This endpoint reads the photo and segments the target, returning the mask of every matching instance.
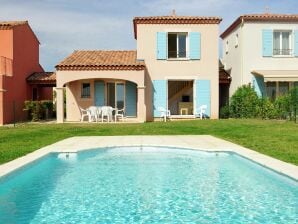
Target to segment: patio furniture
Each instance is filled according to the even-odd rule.
[[[201,105],[198,110],[199,111],[199,115],[201,120],[205,117],[206,119],[206,115],[207,105]]]
[[[125,112],[124,108],[122,109],[115,109],[115,115],[114,116],[115,122],[117,122],[117,118],[121,118],[122,122],[124,121],[124,116],[125,118],[124,114],[125,116]]]
[[[94,119],[97,123],[98,121],[99,116],[98,111],[98,107],[94,106],[90,106],[88,109],[90,113],[90,117],[89,122],[92,122]]]
[[[166,109],[162,107],[158,107],[158,111],[160,112],[160,117],[164,120],[162,121],[166,122],[168,118],[169,120],[171,115],[170,110],[166,110]]]
[[[91,119],[90,112],[88,109],[84,109],[81,107],[79,107],[81,115],[81,122],[83,122],[85,117],[89,117],[88,118],[89,123]]]
[[[112,107],[108,106],[102,106],[101,109],[101,121],[103,122],[105,117],[106,117],[108,122],[110,122],[111,119],[112,121],[112,114],[114,109]]]

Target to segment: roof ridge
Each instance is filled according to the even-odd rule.
[[[98,49],[100,50],[94,50],[83,49],[79,50],[74,50],[74,52],[85,52],[83,51],[88,52],[135,52],[138,50],[102,50]]]
[[[243,22],[247,21],[252,22],[252,21],[259,22],[273,21],[278,22],[286,22],[284,21],[293,22],[298,22],[298,14],[285,14],[267,13],[262,13],[258,14],[245,14],[241,15],[238,17],[236,19],[220,36],[222,39],[224,38],[230,33],[240,24]]]

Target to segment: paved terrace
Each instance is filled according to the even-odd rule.
[[[123,146],[164,146],[185,148],[189,148],[213,152],[233,152],[278,172],[298,181],[298,166],[293,165],[273,158],[224,140],[207,135],[176,135],[171,136],[108,136],[96,137],[98,136],[90,137],[72,137],[42,148],[24,156],[9,162],[0,166],[0,177],[6,175],[15,170],[23,166],[52,152],[76,152],[90,149]]]

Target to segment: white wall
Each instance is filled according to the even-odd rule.
[[[230,33],[227,37],[223,39],[223,61],[225,68],[225,70],[229,71],[230,69],[230,74],[232,78],[232,81],[230,87],[230,96],[234,93],[237,88],[242,85],[242,79],[243,81],[242,72],[242,61],[241,52],[243,47],[242,36],[242,31],[240,25],[235,29],[235,30]],[[236,47],[236,43],[235,38],[237,33],[238,35],[238,44]],[[228,40],[228,51],[226,54],[226,43]]]
[[[270,22],[263,23],[257,22],[251,23],[245,22],[241,30],[240,25],[232,32],[228,36],[223,39],[223,61],[226,70],[231,69],[231,73],[232,81],[230,89],[230,96],[234,93],[237,88],[242,85],[252,83],[252,76],[251,71],[256,70],[298,70],[298,57],[263,57],[262,54],[263,49],[262,42],[262,29],[283,30],[291,30],[293,31],[298,29],[298,23],[268,23]],[[239,37],[239,45],[236,49],[234,45],[235,39],[235,34],[238,33]],[[229,43],[229,52],[227,55],[225,52],[225,44],[228,39]],[[294,43],[291,44],[294,46]],[[292,37],[293,40],[293,34]]]
[[[293,32],[298,29],[298,23],[294,24],[276,23],[246,23],[243,29],[244,39],[243,57],[244,61],[243,65],[244,79],[244,83],[248,83],[252,81],[252,76],[251,71],[256,70],[298,70],[298,57],[291,56],[287,57],[262,57],[262,29],[285,30],[292,30]],[[293,34],[292,32],[292,41],[293,41]],[[294,43],[292,43],[292,50]]]

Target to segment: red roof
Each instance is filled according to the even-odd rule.
[[[222,39],[224,38],[236,28],[242,21],[245,22],[298,22],[298,14],[276,14],[266,13],[264,14],[250,14],[242,15],[235,20],[220,36]]]
[[[145,62],[137,60],[137,53],[135,50],[127,51],[108,51],[96,50],[92,51],[84,50],[75,51],[56,66],[56,70],[145,70]]]
[[[27,82],[31,83],[32,84],[56,84],[56,76],[55,72],[36,72],[32,74],[27,78]]]
[[[223,20],[219,17],[211,17],[191,16],[178,16],[174,15],[168,16],[158,16],[140,17],[136,17],[133,19],[134,29],[134,34],[136,40],[137,38],[137,24],[218,24]]]
[[[12,29],[13,27],[21,25],[28,24],[28,21],[0,21],[0,29]]]

